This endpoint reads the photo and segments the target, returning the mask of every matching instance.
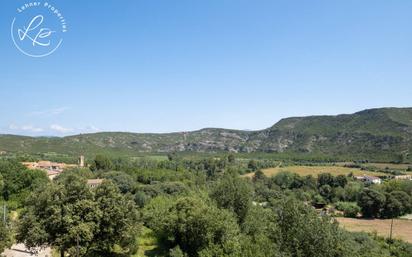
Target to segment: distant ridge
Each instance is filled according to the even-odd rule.
[[[333,116],[316,116],[284,118],[270,128],[256,131],[209,128],[188,132],[158,133],[103,132],[88,134],[83,134],[59,138],[55,137],[34,137],[11,135],[0,135],[0,151],[5,151],[35,153],[52,152],[70,154],[76,154],[80,152],[97,153],[122,153],[132,155],[142,153],[195,152],[214,152],[229,151],[242,153],[261,152],[273,153],[312,154],[331,156],[351,156],[351,158],[370,156],[386,158],[388,156],[403,156],[409,160],[412,149],[412,108],[381,108],[377,109],[370,109],[351,114],[345,114]]]

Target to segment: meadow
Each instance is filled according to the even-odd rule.
[[[320,174],[325,173],[329,173],[335,176],[340,175],[347,175],[351,173],[355,176],[367,175],[372,176],[386,176],[387,174],[380,172],[369,171],[363,170],[356,168],[350,168],[339,166],[287,166],[285,167],[279,167],[264,169],[262,171],[267,177],[273,176],[281,172],[290,172],[295,173],[301,176],[305,176],[310,175],[316,177]],[[255,173],[249,173],[244,176],[248,177],[252,177]]]
[[[389,238],[391,221],[390,219],[363,219],[341,218],[337,218],[338,223],[339,221],[340,226],[349,231],[356,232],[360,232],[377,233],[377,235],[387,238]],[[399,219],[395,219],[393,225],[393,238],[397,239],[401,239],[410,243],[412,243],[412,220]]]

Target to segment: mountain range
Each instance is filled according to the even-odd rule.
[[[333,116],[314,116],[285,118],[268,128],[256,131],[249,131],[214,128],[207,128],[191,132],[157,133],[103,132],[62,137],[33,137],[13,135],[0,135],[0,151],[34,153],[51,152],[69,154],[114,152],[127,154],[185,152],[221,152],[226,151],[242,153],[262,152],[267,153],[312,154],[330,156],[349,156],[360,159],[370,156],[403,156],[410,160],[409,154],[412,150],[412,108],[380,108],[378,109],[370,109],[351,114],[345,114]]]

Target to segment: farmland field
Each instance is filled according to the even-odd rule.
[[[380,172],[376,172],[366,171],[354,168],[349,168],[338,166],[288,166],[286,167],[280,167],[264,169],[261,171],[267,176],[273,176],[281,172],[285,172],[286,171],[290,172],[295,173],[302,176],[311,175],[316,177],[322,173],[329,173],[335,176],[340,175],[347,175],[352,172],[356,176],[364,175],[377,176],[386,176],[387,174]],[[251,177],[255,174],[253,173],[249,173],[244,176]]]
[[[363,219],[341,218],[336,218],[342,227],[349,231],[358,232],[368,232],[372,233],[376,232],[378,235],[386,238],[389,237],[391,220],[390,219],[384,220],[375,219],[371,220]],[[393,227],[393,238],[397,239],[401,239],[410,243],[412,243],[412,220],[395,219]]]
[[[402,164],[384,163],[370,163],[366,164],[363,164],[364,166],[369,167],[375,167],[383,170],[388,168],[389,169],[398,170],[402,170],[404,171],[408,169],[411,165],[409,164]]]

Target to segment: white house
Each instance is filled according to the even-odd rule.
[[[361,181],[373,184],[381,184],[382,182],[383,181],[379,178],[374,176],[363,175],[365,176],[356,176],[354,177],[358,180],[362,180]]]
[[[399,175],[394,177],[396,178],[394,179],[399,180],[412,180],[412,175]]]

